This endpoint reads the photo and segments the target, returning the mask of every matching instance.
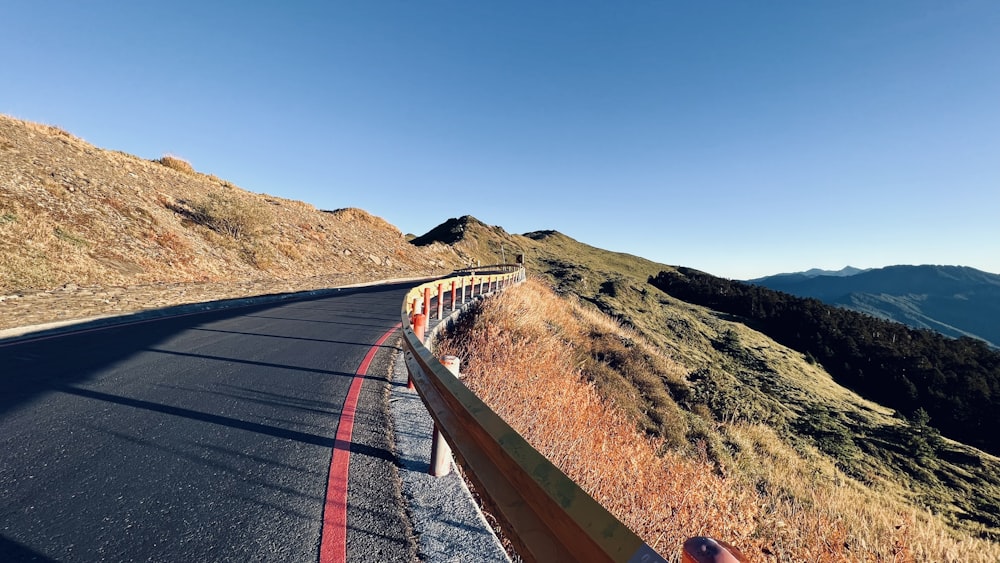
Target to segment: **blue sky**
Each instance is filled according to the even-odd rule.
[[[10,0],[3,7],[4,34],[0,60],[0,114],[56,125],[101,147],[154,159],[169,153],[249,190],[310,202],[320,208],[360,207],[418,235],[450,217],[470,214],[515,233],[552,228],[592,245],[738,279],[804,269],[935,263],[965,265],[1000,273],[1000,3],[993,1],[806,1],[343,2],[191,2]]]

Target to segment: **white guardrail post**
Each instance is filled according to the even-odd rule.
[[[431,461],[429,473],[433,476],[441,476],[446,475],[451,472],[452,450],[440,430],[435,423],[431,452]],[[460,359],[452,355],[448,355],[441,358],[442,365],[447,368],[449,372],[457,378],[460,378]]]

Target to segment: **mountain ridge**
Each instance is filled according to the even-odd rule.
[[[897,265],[865,271],[846,277],[818,276],[806,278],[777,276],[762,278],[748,282],[801,297],[809,297],[915,327],[930,329],[955,338],[966,336],[981,339],[996,347],[1000,340],[1000,285],[1000,276],[965,266],[933,265]]]
[[[773,279],[781,279],[785,280],[794,279],[807,279],[820,276],[845,277],[868,271],[868,269],[862,269],[853,267],[849,265],[839,270],[830,270],[815,268],[800,272],[780,273],[747,280],[748,283],[755,283],[762,280]]]

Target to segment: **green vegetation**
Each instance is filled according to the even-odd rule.
[[[815,299],[800,298],[761,287],[718,278],[693,270],[682,268],[675,271],[665,271],[650,279],[650,283],[675,297],[743,318],[765,334],[790,347],[813,356],[842,384],[873,400],[911,416],[917,416],[925,422],[928,414],[934,418],[936,426],[950,436],[996,454],[1000,452],[1000,436],[995,431],[1000,425],[1000,354],[981,341],[969,338],[952,339],[928,330],[919,330],[852,311],[827,305]]]

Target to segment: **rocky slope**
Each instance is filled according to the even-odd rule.
[[[412,246],[394,226],[359,209],[321,211],[306,203],[246,191],[224,180],[195,171],[189,164],[171,157],[152,162],[125,153],[98,148],[55,127],[0,117],[0,329],[61,319],[133,310],[140,308],[245,295],[318,288],[337,284],[446,272],[462,263],[447,245]]]

